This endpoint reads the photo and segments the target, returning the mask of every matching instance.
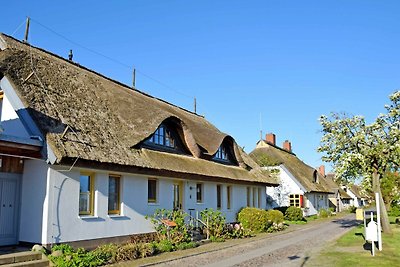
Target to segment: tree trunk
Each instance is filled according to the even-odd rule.
[[[386,207],[384,202],[383,199],[380,186],[380,176],[376,170],[372,175],[372,185],[374,193],[379,193],[379,203],[380,207],[381,223],[382,229],[384,233],[388,233],[391,234],[392,232],[390,225],[389,219]]]

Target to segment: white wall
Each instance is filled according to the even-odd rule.
[[[289,197],[290,194],[297,194],[304,195],[304,191],[295,180],[291,174],[282,165],[273,169],[279,170],[279,174],[278,176],[280,185],[277,187],[267,187],[267,195],[271,197],[273,201],[269,201],[267,208],[271,209],[277,207],[290,206]]]
[[[38,160],[24,160],[24,169],[22,177],[21,194],[20,223],[19,240],[24,242],[41,243],[42,235],[42,220],[44,212],[44,206],[46,195],[47,172],[48,166],[44,161]]]
[[[1,108],[2,109],[0,113],[1,117],[0,119],[3,130],[4,130],[2,134],[15,136],[25,138],[29,138],[30,136],[26,130],[18,116],[7,97],[7,95],[4,95],[3,97]]]
[[[48,226],[43,237],[42,243],[47,244],[126,235],[150,232],[154,230],[152,224],[143,217],[147,215],[152,215],[157,208],[173,209],[173,185],[178,179],[156,177],[158,181],[158,192],[157,203],[147,203],[147,176],[128,174],[121,174],[121,216],[108,216],[108,172],[95,171],[95,201],[94,216],[79,216],[79,180],[81,170],[74,169],[70,172],[59,171],[52,167],[49,172],[48,199],[49,215],[45,219]],[[217,183],[211,182],[203,182],[203,204],[196,203],[196,181],[181,180],[183,187],[183,209],[189,213],[189,208],[199,211],[209,208],[217,209],[216,188]],[[227,184],[222,184],[222,206],[221,210],[226,216],[227,222],[236,221],[236,215],[239,210],[246,205],[247,193],[245,185],[232,184],[231,209],[227,210]],[[253,186],[262,192],[262,199],[265,199],[264,186]]]

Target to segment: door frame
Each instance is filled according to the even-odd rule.
[[[22,178],[22,174],[10,173],[0,172],[0,180],[15,180],[16,182],[15,197],[15,206],[16,208],[14,212],[14,223],[16,226],[14,232],[15,230],[15,235],[12,237],[0,239],[0,246],[15,245],[19,243],[19,237],[20,223],[19,218],[20,220],[21,200],[21,193],[20,195],[21,190]]]

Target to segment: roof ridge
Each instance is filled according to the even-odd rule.
[[[190,114],[195,115],[202,118],[206,118],[204,116],[196,113],[187,109],[174,104],[160,98],[156,97],[132,87],[131,87],[126,84],[100,73],[76,62],[70,61],[63,57],[54,53],[28,43],[25,43],[15,38],[4,33],[0,32],[0,36],[3,35],[19,43],[19,44],[29,46],[51,56],[55,57],[67,63],[74,65],[74,66],[82,69],[99,76],[109,81],[113,82],[130,90],[133,90],[147,97],[157,100],[173,107],[178,108]],[[7,43],[6,39],[5,42]]]

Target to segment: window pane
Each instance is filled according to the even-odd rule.
[[[227,209],[230,209],[231,207],[231,186],[227,186]]]
[[[200,183],[196,184],[196,193],[197,203],[202,203],[202,184],[198,184]]]
[[[80,184],[79,205],[79,214],[85,215],[86,214],[92,214],[93,200],[93,196],[92,187],[91,182],[92,184],[92,180],[90,175],[85,175],[81,174],[80,177]]]
[[[157,201],[156,197],[157,189],[157,181],[153,179],[149,179],[148,182],[148,202],[155,202]]]
[[[109,185],[108,204],[108,209],[109,213],[113,213],[118,214],[119,212],[119,205],[120,207],[119,198],[119,192],[120,188],[119,181],[120,178],[117,176],[110,176],[109,179]]]
[[[251,197],[250,194],[251,192],[250,187],[247,187],[247,206],[250,207],[251,205],[250,201]]]
[[[220,209],[221,209],[222,204],[221,193],[221,186],[219,185],[217,185],[217,208]]]

